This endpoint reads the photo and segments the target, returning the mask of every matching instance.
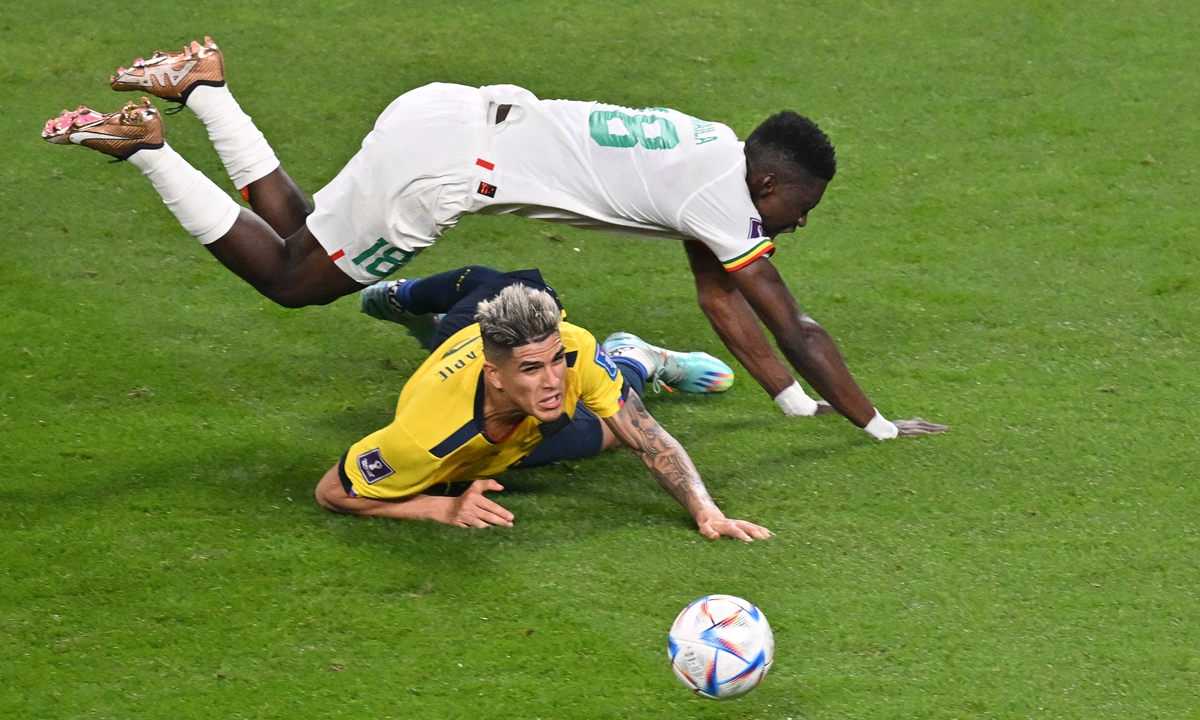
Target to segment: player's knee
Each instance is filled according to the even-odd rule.
[[[328,298],[315,295],[308,288],[291,285],[273,285],[259,289],[262,294],[273,302],[282,307],[290,309],[297,309],[317,305],[325,305],[337,298]]]

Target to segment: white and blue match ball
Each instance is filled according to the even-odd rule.
[[[761,611],[747,600],[727,595],[711,595],[699,599],[687,606],[674,621],[668,637],[668,651],[673,671],[684,686],[701,696],[713,699],[727,699],[741,695],[757,687],[769,671],[774,659],[774,639],[769,623]]]

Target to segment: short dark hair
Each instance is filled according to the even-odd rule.
[[[768,118],[759,125],[745,141],[745,152],[752,163],[775,165],[782,161],[803,169],[815,176],[827,181],[832,180],[836,172],[836,160],[834,148],[826,134],[810,119],[792,111],[783,111]]]

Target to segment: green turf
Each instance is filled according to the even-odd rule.
[[[1197,716],[1200,673],[1200,492],[1196,488],[1197,187],[1200,17],[1186,1],[561,3],[224,2],[190,6],[50,2],[0,5],[0,716],[7,718],[1168,718]],[[329,181],[392,97],[426,81],[523,84],[540,95],[672,107],[749,132],[769,112],[794,107],[821,122],[838,146],[841,170],[808,228],[782,242],[776,261],[804,306],[831,330],[870,397],[890,417],[922,416],[953,425],[948,436],[877,444],[838,417],[787,421],[746,376],[724,397],[656,396],[649,409],[687,445],[725,511],[776,530],[768,543],[706,542],[628,454],[503,477],[516,528],[483,532],[331,516],[312,501],[314,482],[351,443],[387,421],[402,381],[423,355],[406,336],[356,313],[356,299],[294,312],[273,307],[222,269],[178,227],[138,171],[83,150],[47,147],[37,133],[61,107],[119,105],[104,80],[116,65],[208,32],[226,49],[231,85],[296,179],[311,192]],[[410,267],[421,275],[467,263],[541,267],[562,293],[574,320],[600,336],[622,328],[670,346],[728,356],[698,311],[678,244],[623,239],[508,218],[469,218]],[[776,666],[760,690],[727,704],[693,698],[676,683],[665,662],[665,633],[676,612],[699,594],[742,594],[766,611],[778,639]],[[198,121],[187,113],[168,119],[168,138],[187,158],[229,187]]]

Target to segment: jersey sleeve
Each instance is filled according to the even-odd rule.
[[[414,440],[399,422],[394,423],[370,435],[351,446],[339,469],[344,486],[348,483],[354,495],[360,497],[389,500],[404,498],[418,493],[428,487],[437,467],[437,460]]]
[[[577,359],[574,366],[580,385],[580,399],[588,409],[601,418],[607,418],[616,414],[621,408],[624,402],[622,391],[624,380],[619,370],[594,337],[585,331],[580,331],[580,340]]]
[[[730,169],[727,173],[698,191],[684,203],[678,222],[682,231],[707,245],[721,262],[727,271],[735,271],[764,256],[768,257],[776,250],[770,238],[764,235],[760,217],[750,198],[744,177],[744,166],[739,164]]]

